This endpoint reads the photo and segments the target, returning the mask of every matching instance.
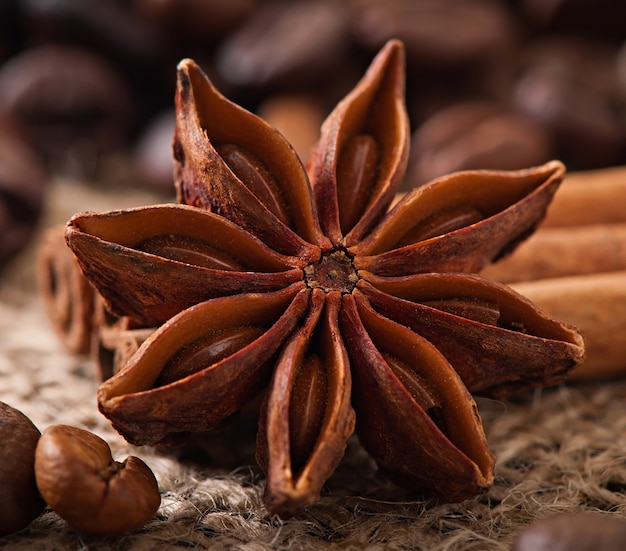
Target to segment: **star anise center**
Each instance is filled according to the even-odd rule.
[[[305,281],[310,288],[322,288],[326,293],[334,290],[339,291],[343,294],[351,293],[355,287],[358,280],[358,276],[353,264],[351,256],[344,250],[340,249],[336,249],[322,256],[320,260],[315,263],[310,264],[304,268]]]

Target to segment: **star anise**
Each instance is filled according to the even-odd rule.
[[[259,417],[257,460],[267,475],[266,504],[271,513],[293,514],[318,500],[322,487],[340,461],[355,426],[362,445],[393,479],[451,502],[486,491],[492,483],[494,463],[472,393],[500,397],[517,388],[558,383],[583,357],[583,342],[575,329],[553,320],[515,292],[474,273],[509,252],[540,222],[565,170],[557,160],[535,168],[511,172],[471,171],[448,175],[412,191],[393,205],[407,162],[409,130],[404,103],[404,49],[393,40],[382,49],[363,78],[329,116],[306,169],[285,139],[267,123],[223,97],[191,59],[179,63],[176,98],[177,120],[173,147],[179,203],[72,217],[65,235],[88,279],[96,286],[112,312],[132,320],[136,327],[158,326],[119,372],[101,384],[98,395],[100,409],[129,441],[136,444],[167,442],[184,433],[213,429],[266,389]]]

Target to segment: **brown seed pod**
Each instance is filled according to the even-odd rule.
[[[0,537],[20,530],[41,514],[45,505],[38,491],[35,480],[34,468],[35,448],[40,437],[40,433],[31,420],[19,411],[3,402],[0,402],[0,441],[2,445],[0,449],[0,492],[2,496],[0,503]]]
[[[39,242],[37,260],[39,290],[49,319],[58,337],[69,352],[79,354],[87,353],[90,349],[93,326],[95,291],[83,275],[71,251],[65,244],[62,227],[50,227],[43,232]]]
[[[55,512],[76,529],[90,534],[119,534],[138,529],[155,514],[160,504],[160,496],[156,479],[147,464],[132,455],[122,462],[114,461],[108,444],[96,435],[85,430],[65,425],[53,425],[44,431],[37,447],[35,457],[35,471],[37,484],[42,495]]]

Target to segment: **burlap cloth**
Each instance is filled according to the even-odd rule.
[[[34,245],[0,275],[0,399],[25,412],[42,431],[49,424],[64,423],[90,429],[110,442],[117,460],[131,453],[147,461],[158,479],[163,501],[156,517],[137,532],[118,538],[90,537],[77,532],[49,510],[20,533],[0,540],[0,548],[20,550],[151,549],[239,549],[253,551],[267,549],[301,550],[322,549],[508,550],[518,530],[537,518],[557,512],[586,510],[626,516],[626,380],[579,385],[565,384],[557,388],[525,392],[504,403],[482,400],[478,401],[489,441],[497,459],[495,486],[487,494],[459,504],[442,505],[414,497],[384,481],[355,440],[351,440],[344,461],[328,483],[320,502],[295,519],[283,520],[269,516],[262,506],[263,477],[253,459],[254,426],[243,421],[228,431],[205,438],[197,450],[180,450],[176,455],[151,448],[133,448],[112,430],[95,406],[96,376],[89,358],[72,357],[64,351],[48,323],[36,291],[33,263]],[[53,184],[49,201],[50,209],[41,227],[63,222],[77,210],[101,210],[163,201],[143,192],[127,195],[66,181]]]

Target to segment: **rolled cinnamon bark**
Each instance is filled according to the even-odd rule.
[[[600,224],[569,227],[548,227],[537,230],[528,240],[524,242],[508,257],[501,260],[497,263],[486,267],[482,272],[485,277],[507,283],[559,277],[626,270],[626,223],[620,224]]]
[[[137,350],[142,343],[154,332],[156,328],[143,328],[135,326],[129,318],[116,316],[107,311],[101,296],[96,295],[91,352],[96,368],[96,373],[100,382],[105,381],[123,368],[127,361]]]
[[[63,231],[65,227],[51,227],[44,232],[39,243],[38,252],[38,285],[45,309],[52,325],[59,338],[70,353],[86,354],[90,349],[92,330],[95,292],[81,271],[72,252],[65,244]]]
[[[547,311],[550,316],[574,325],[580,329],[585,339],[586,357],[583,363],[572,372],[569,379],[576,381],[606,378],[626,375],[626,271],[547,279],[514,284],[513,288]]]
[[[542,227],[555,226],[570,226],[594,224],[626,223],[626,165],[604,169],[567,173],[549,208]]]

